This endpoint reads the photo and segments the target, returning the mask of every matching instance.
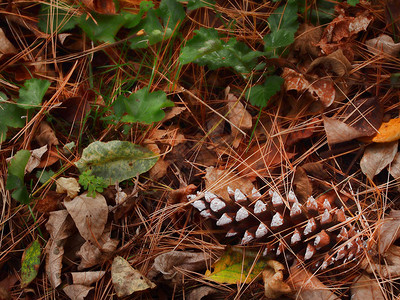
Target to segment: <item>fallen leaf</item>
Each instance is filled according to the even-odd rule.
[[[57,148],[55,146],[51,146],[47,151],[41,158],[41,161],[37,168],[45,168],[50,166],[57,162],[60,158],[60,157],[57,152],[58,152]]]
[[[80,191],[80,186],[78,182],[75,178],[71,177],[67,178],[65,177],[61,177],[56,180],[56,192],[62,194],[62,193],[66,193],[71,199],[76,197],[77,196],[79,191]]]
[[[263,271],[264,291],[265,296],[269,299],[277,299],[283,295],[291,293],[291,289],[289,285],[283,281],[284,277],[283,272],[285,271],[285,267],[277,261],[273,260],[268,260],[268,267]]]
[[[268,260],[264,258],[259,258],[256,260],[257,256],[257,252],[253,252],[248,250],[237,248],[228,248],[228,250],[212,265],[213,271],[207,270],[205,274],[205,279],[219,283],[233,284],[248,283],[252,282],[255,278],[259,276],[268,265]]]
[[[26,248],[22,256],[21,277],[21,287],[23,288],[25,287],[36,278],[40,264],[40,259],[41,249],[38,240],[35,240]]]
[[[108,216],[108,208],[106,200],[101,194],[96,194],[95,198],[87,196],[87,192],[69,201],[64,201],[64,205],[74,221],[77,228],[80,234],[85,240],[90,241],[97,244],[104,231]]]
[[[16,274],[10,274],[2,280],[0,282],[0,299],[3,300],[11,300],[11,294],[10,292],[13,287],[15,284],[19,279]]]
[[[322,28],[318,26],[318,27],[313,26],[303,22],[300,26],[296,34],[295,40],[292,46],[294,51],[298,51],[301,56],[310,55],[316,57],[321,53],[316,44],[320,41],[322,33]]]
[[[307,73],[310,73],[314,68],[321,67],[328,71],[332,71],[335,75],[340,76],[347,76],[352,68],[351,64],[347,58],[344,55],[342,50],[338,50],[326,56],[320,57],[314,60],[307,69]]]
[[[31,155],[25,168],[25,173],[31,173],[34,169],[40,165],[41,159],[45,152],[46,153],[48,149],[48,147],[49,146],[45,145],[41,147],[30,151],[31,153]]]
[[[182,106],[181,107],[177,106],[175,106],[171,108],[170,109],[165,111],[165,116],[162,121],[163,122],[171,119],[180,114],[185,110],[186,110],[186,107]]]
[[[382,300],[386,299],[382,292],[382,288],[379,284],[376,278],[371,278],[363,273],[357,280],[352,283],[351,288],[351,295],[352,293],[351,300],[364,300],[368,299],[375,300]]]
[[[228,186],[234,190],[239,189],[246,194],[251,194],[254,186],[250,179],[237,176],[233,171],[227,170],[219,170],[213,167],[207,167],[206,172],[205,178],[206,190],[207,190],[216,194],[222,198],[226,201],[231,201],[231,200],[227,191]]]
[[[4,31],[0,27],[0,58],[5,54],[13,54],[18,52],[11,42],[8,39],[5,35]]]
[[[155,164],[158,159],[156,154],[145,148],[126,141],[115,140],[105,143],[98,141],[92,143],[87,147],[83,151],[81,159],[75,165],[83,172],[90,169],[94,175],[110,181],[110,184],[132,178],[147,171]]]
[[[199,300],[203,299],[203,297],[209,296],[217,293],[218,291],[218,289],[212,287],[206,286],[202,286],[195,288],[189,292],[186,298],[188,300]]]
[[[340,300],[340,298],[338,297],[314,275],[305,269],[296,265],[290,268],[290,274],[287,282],[296,293],[294,297],[295,299],[312,300],[318,300],[322,299],[327,300]]]
[[[365,150],[363,157],[361,158],[360,165],[362,172],[366,175],[371,179],[378,174],[386,167],[392,162],[397,152],[398,147],[398,143],[396,140],[395,142],[375,144],[369,145]]]
[[[399,276],[400,276],[400,247],[395,245],[391,245],[384,254],[379,257],[380,260],[383,260],[382,264],[373,262],[367,258],[360,262],[360,267],[366,271],[366,272],[374,276],[378,273],[380,278],[388,279],[390,280]]]
[[[379,127],[377,135],[372,138],[372,142],[379,143],[385,143],[389,142],[396,141],[400,138],[400,118],[396,119],[392,119],[388,122],[382,123],[383,124]]]
[[[296,196],[300,202],[301,203],[305,203],[312,193],[313,191],[312,183],[311,182],[307,175],[306,171],[303,167],[299,166],[301,167],[297,167],[295,173],[293,181],[293,185]]]
[[[379,254],[384,254],[388,249],[400,236],[400,210],[391,210],[389,214],[385,217],[382,224],[377,232],[378,246],[377,250]]]
[[[324,127],[327,138],[328,144],[331,145],[348,141],[355,139],[364,135],[360,133],[360,131],[341,121],[333,118],[328,118],[323,116]]]
[[[393,38],[385,34],[381,34],[379,37],[368,40],[364,43],[367,45],[368,49],[372,53],[376,55],[378,55],[382,53],[385,53],[391,56],[397,56],[400,51],[400,43],[394,43],[394,42]]]
[[[156,285],[135,269],[123,258],[119,256],[114,258],[111,269],[111,273],[113,285],[118,297],[122,297],[130,295],[135,292],[153,288],[157,286]]]
[[[38,130],[35,135],[35,139],[36,141],[41,147],[45,145],[51,146],[54,145],[58,145],[59,143],[54,131],[51,127],[46,121],[42,121],[39,126]]]
[[[93,289],[93,287],[89,287],[84,285],[72,284],[74,285],[68,285],[63,288],[63,290],[71,300],[84,300],[84,299],[87,295],[89,292],[89,291]]]
[[[187,271],[199,271],[205,269],[211,257],[208,253],[202,252],[176,251],[172,251],[158,255],[154,260],[154,263],[150,272],[149,273],[149,278],[155,278],[160,272],[165,280],[170,280],[174,283],[181,282],[182,276],[178,271],[177,268]]]
[[[82,3],[85,5],[90,9],[101,14],[114,14],[116,13],[116,9],[114,1],[110,0],[82,0]]]
[[[400,152],[397,152],[389,168],[389,172],[397,181],[400,180]]]
[[[74,226],[73,221],[67,211],[68,210],[60,210],[51,212],[48,222],[46,224],[46,228],[49,233],[51,238],[47,247],[46,264],[46,272],[52,286],[54,288],[61,284],[61,276],[62,262],[64,251],[64,247],[65,239],[69,237],[72,234]]]
[[[108,230],[106,230],[101,237],[95,244],[90,241],[86,241],[80,248],[76,255],[82,259],[78,267],[78,270],[82,270],[102,263],[106,259],[108,259],[111,254],[115,251],[119,243],[119,241],[115,239],[111,239],[110,234],[112,233]]]
[[[103,277],[106,272],[104,271],[88,271],[86,272],[71,272],[72,277],[74,286],[75,285],[82,285],[89,286],[93,283],[97,282],[98,281]]]
[[[243,105],[233,93],[229,93],[229,85],[225,90],[227,100],[228,118],[230,122],[229,123],[235,125],[231,127],[231,134],[234,138],[233,145],[232,143],[233,148],[237,148],[239,145],[243,137],[243,133],[242,135],[237,128],[239,128],[243,130],[247,130],[252,128],[252,118],[251,114],[247,111]]]
[[[150,178],[151,178],[156,181],[156,180],[160,179],[166,175],[167,174],[167,170],[170,164],[170,162],[163,159],[159,159],[154,166],[150,169],[149,174]]]

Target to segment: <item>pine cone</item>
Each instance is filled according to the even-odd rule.
[[[259,242],[266,245],[263,254],[277,258],[281,257],[286,261],[296,258],[306,263],[314,270],[324,270],[330,265],[341,266],[351,261],[357,261],[364,252],[365,245],[364,238],[359,231],[355,231],[353,218],[348,216],[351,212],[340,198],[335,201],[326,199],[322,196],[316,200],[311,196],[304,204],[300,204],[296,196],[292,191],[288,194],[287,199],[282,198],[277,191],[270,191],[269,200],[265,201],[259,191],[254,188],[251,195],[246,195],[238,189],[234,191],[228,187],[228,192],[232,201],[225,201],[220,197],[208,191],[186,196],[192,205],[199,211],[202,217],[215,220],[216,226],[224,228],[227,232],[225,237],[229,239],[231,243],[237,242],[243,245],[253,242]]]

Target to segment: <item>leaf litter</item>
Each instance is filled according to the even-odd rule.
[[[9,3],[3,15],[9,27],[0,28],[2,76],[0,132],[3,156],[1,188],[3,209],[1,224],[10,223],[2,229],[2,269],[0,290],[2,297],[29,297],[31,287],[41,297],[52,287],[56,297],[78,299],[116,295],[137,298],[243,298],[250,297],[317,299],[379,299],[398,296],[398,283],[393,278],[399,275],[398,218],[399,165],[398,142],[398,52],[399,10],[394,2],[380,3],[353,0],[349,2],[317,0],[311,7],[292,0],[235,6],[222,2],[161,0],[155,3],[147,1],[83,1],[79,7],[45,1],[39,3],[21,2]],[[360,265],[347,260],[344,272],[312,270],[312,261],[290,267],[290,249],[275,260],[258,255],[266,244],[260,241],[240,246],[239,255],[223,249],[232,242],[224,237],[226,227],[216,227],[188,206],[187,195],[212,191],[226,201],[233,201],[227,187],[250,194],[256,188],[265,201],[272,189],[283,195],[295,190],[298,203],[305,203],[311,193],[322,208],[325,198],[329,203],[340,202],[356,220],[350,233],[369,237]],[[287,235],[274,231],[274,242],[287,243]],[[44,269],[40,265],[40,246],[31,242],[39,239],[44,249]],[[253,22],[243,22],[242,15],[255,18]],[[256,201],[249,201],[248,206],[252,214]],[[22,284],[17,286],[14,274],[18,274]],[[77,145],[64,152],[63,145]],[[228,27],[221,20],[234,20]],[[255,225],[250,222],[246,227],[250,232]],[[7,165],[5,157],[16,157]]]

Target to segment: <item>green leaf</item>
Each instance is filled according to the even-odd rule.
[[[25,168],[28,161],[31,155],[31,153],[27,150],[19,150],[14,156],[11,160],[8,167],[8,174],[7,178],[6,189],[11,190],[16,190],[12,193],[12,197],[16,200],[24,204],[28,204],[30,200],[29,198],[29,194],[25,185],[24,184],[24,180]]]
[[[215,1],[213,0],[190,0],[188,1],[187,2],[187,9],[190,10],[194,10],[203,7],[208,7],[213,8],[215,5]],[[180,2],[184,2],[184,0],[180,0]]]
[[[289,0],[286,4],[281,6],[276,9],[272,15],[268,18],[268,22],[271,32],[264,37],[265,49],[266,52],[270,52],[270,56],[274,54],[281,54],[284,48],[288,46],[294,42],[294,37],[299,25],[297,18],[298,5],[296,0]]]
[[[213,266],[213,271],[206,270],[205,278],[214,282],[228,284],[249,283],[257,277],[268,265],[268,260],[264,258],[259,258],[256,262],[257,252],[247,250],[233,247],[228,249]]]
[[[100,14],[92,12],[90,17],[86,14],[84,14],[78,19],[78,23],[81,28],[92,41],[99,41],[112,43],[116,41],[115,40],[116,35],[122,26],[124,26],[125,22],[131,21],[127,15],[123,14],[110,15]]]
[[[352,6],[357,6],[355,5],[359,3],[359,0],[347,0],[347,3]]]
[[[237,73],[248,73],[256,66],[256,58],[264,54],[263,52],[256,51],[252,51],[248,46],[243,43],[239,42],[235,39],[231,39],[225,43],[221,41],[216,30],[212,28],[202,28],[195,31],[196,35],[186,43],[185,47],[181,50],[180,59],[181,63],[186,64],[192,62],[194,62],[200,65],[206,65],[211,69],[217,69],[223,67],[232,67]]]
[[[330,22],[335,16],[335,11],[334,9],[337,3],[335,1],[325,0],[316,0],[311,7],[307,6],[307,11],[305,6],[306,2],[302,1],[298,1],[299,11],[303,14],[307,14],[304,17],[311,21],[312,24],[317,25],[322,25]]]
[[[22,117],[26,115],[26,111],[21,108],[16,104],[11,102],[2,102],[0,99],[0,124],[2,124],[9,127],[19,128],[24,126],[25,125],[25,121]]]
[[[280,90],[282,85],[284,81],[281,77],[273,75],[267,78],[263,85],[256,85],[250,88],[246,93],[246,97],[250,102],[251,104],[262,108],[266,106],[270,98],[274,95]]]
[[[184,18],[185,18],[186,14],[181,4],[175,0],[162,0],[160,4],[158,13],[161,18],[162,18],[164,26],[169,28],[174,29],[178,23],[181,23]]]
[[[35,239],[25,250],[22,257],[21,276],[21,285],[23,289],[25,287],[36,278],[40,264],[40,258],[41,250],[39,242]]]
[[[25,81],[24,86],[19,89],[19,98],[17,101],[18,106],[25,109],[29,109],[38,107],[41,103],[44,96],[50,85],[50,81],[33,78]]]
[[[77,18],[70,13],[69,13],[67,8],[64,8],[59,5],[41,4],[41,9],[40,7],[38,26],[40,30],[44,32],[49,34],[54,32],[61,33],[72,29],[76,26],[77,22]]]
[[[154,7],[154,3],[150,1],[143,1],[141,2],[140,3],[140,9],[138,14],[125,14],[126,22],[124,26],[125,27],[129,29],[134,27],[138,25],[140,22],[144,13],[145,13]]]
[[[139,90],[132,94],[127,98],[123,96],[119,96],[115,102],[114,106],[116,110],[116,114],[119,115],[124,111],[128,114],[123,116],[121,122],[142,122],[147,124],[151,124],[153,122],[158,122],[164,118],[165,114],[162,108],[174,106],[173,102],[167,99],[166,93],[162,91],[158,91],[150,93],[148,92],[147,88]]]
[[[76,164],[80,171],[84,172],[91,169],[93,175],[109,180],[109,184],[112,184],[126,180],[143,173],[147,171],[155,164],[158,159],[157,155],[148,149],[126,141],[120,141],[116,140],[105,143],[98,141],[91,143],[88,147],[84,149],[81,159]]]

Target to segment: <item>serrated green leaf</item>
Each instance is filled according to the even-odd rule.
[[[40,30],[44,32],[49,34],[54,32],[61,33],[72,29],[76,26],[77,22],[77,17],[76,17],[69,13],[67,8],[64,8],[59,5],[41,4],[41,9],[40,7],[38,26]]]
[[[298,5],[297,2],[298,1],[290,0],[287,3],[277,8],[272,15],[268,18],[268,22],[271,32],[264,37],[265,49],[266,52],[270,52],[270,56],[274,54],[281,54],[284,48],[288,46],[294,42],[294,37],[299,25],[297,18]]]
[[[205,274],[205,278],[214,282],[228,284],[249,283],[257,277],[267,266],[268,259],[263,258],[259,258],[256,262],[257,252],[248,251],[238,248],[229,248],[213,266],[213,270],[212,272],[208,270]]]
[[[18,106],[25,109],[30,109],[38,107],[41,103],[44,96],[50,85],[50,81],[33,78],[25,81],[24,86],[19,89],[19,98],[17,101]]]
[[[150,93],[148,92],[147,87],[143,89],[139,90],[132,94],[127,98],[123,96],[119,96],[114,105],[115,110],[117,115],[121,114],[123,111],[127,113],[127,115],[123,116],[121,120],[123,122],[142,122],[148,124],[162,120],[165,115],[163,108],[174,106],[173,102],[167,99],[166,93],[162,91],[158,91]]]
[[[21,285],[23,289],[25,287],[36,278],[40,264],[40,258],[41,250],[39,242],[36,240],[30,244],[25,250],[22,257],[21,276]]]
[[[84,149],[80,160],[76,164],[80,171],[83,172],[91,170],[94,175],[106,179],[111,184],[132,178],[147,171],[155,164],[158,159],[157,155],[148,149],[126,141],[120,141],[116,140],[105,143],[98,141],[91,143],[88,147]]]
[[[266,82],[262,85],[256,85],[250,88],[246,93],[246,97],[250,102],[251,104],[262,108],[266,106],[270,98],[274,95],[280,90],[282,85],[284,81],[283,78],[274,75],[274,76],[267,77]]]

